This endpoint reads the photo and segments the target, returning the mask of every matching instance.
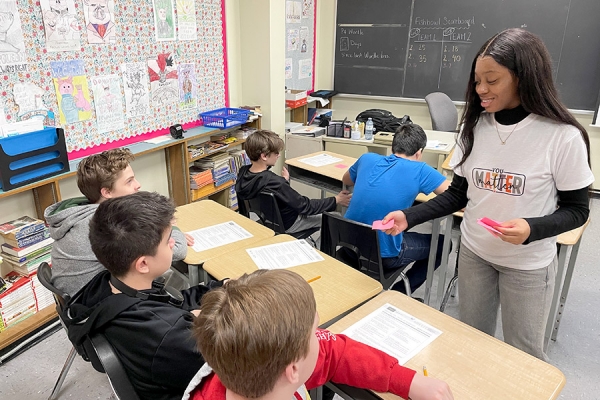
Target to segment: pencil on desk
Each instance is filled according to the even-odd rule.
[[[427,367],[425,366],[423,366],[423,374],[426,378],[428,375]]]
[[[307,283],[310,283],[315,281],[321,278],[321,276],[317,276],[312,278],[308,280],[307,279]]]

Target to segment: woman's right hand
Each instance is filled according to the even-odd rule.
[[[408,225],[405,214],[401,211],[396,211],[388,213],[382,221],[382,224],[385,224],[391,220],[394,220],[394,226],[391,228],[384,231],[387,234],[395,236],[399,234],[408,228]]]

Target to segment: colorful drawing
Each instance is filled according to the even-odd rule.
[[[88,43],[93,44],[116,43],[116,26],[114,23],[114,7],[115,5],[113,0],[83,0],[84,4],[84,13],[86,24],[86,30],[88,41]]]
[[[157,41],[175,41],[174,16],[173,5],[172,0],[153,0],[154,8],[154,15],[156,38]]]
[[[50,63],[53,73],[53,81],[56,91],[59,108],[59,118],[61,125],[70,124],[90,119],[92,115],[90,101],[90,96],[83,61],[79,60],[73,60],[69,61],[54,61]]]
[[[112,75],[94,76],[90,78],[91,83],[94,96],[94,101],[96,112],[96,120],[99,133],[111,132],[125,128],[125,119],[122,106],[120,80],[118,75],[114,74]]]
[[[76,17],[75,7],[73,0],[40,0],[40,5],[42,9],[46,39],[46,47],[48,51],[62,51],[77,50],[81,47],[79,36],[80,27]]]
[[[195,69],[195,65],[191,63],[178,64],[179,86],[179,104],[181,109],[193,108],[197,108],[197,102],[196,89],[197,87]]]
[[[178,35],[178,40],[197,40],[197,31],[196,20],[195,1],[193,0],[176,0],[177,7]]]
[[[176,102],[178,97],[178,75],[176,66],[174,65],[172,55],[169,53],[162,53],[157,55],[157,58],[148,60],[148,70],[151,86],[152,97],[155,107],[161,107],[166,104]]]

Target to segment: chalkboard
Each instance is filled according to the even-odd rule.
[[[539,35],[544,41],[553,59],[554,78],[563,101],[570,109],[594,110],[600,87],[600,0],[516,0],[478,2],[471,0],[337,0],[337,10],[334,79],[334,89],[342,93],[415,98],[423,98],[429,93],[439,91],[446,93],[454,100],[463,101],[472,61],[482,44],[495,34],[507,28],[520,27]]]

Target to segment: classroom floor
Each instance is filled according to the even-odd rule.
[[[558,335],[558,341],[550,343],[549,354],[552,364],[562,370],[566,377],[567,383],[559,398],[568,400],[597,398],[600,391],[600,319],[598,312],[600,308],[600,270],[597,263],[600,258],[600,246],[596,247],[596,241],[600,234],[600,199],[591,199],[591,222],[584,234],[572,283]],[[63,330],[61,329],[23,353],[0,366],[0,400],[24,399],[39,400],[48,398],[71,347]],[[105,376],[97,372],[79,357],[76,357],[62,388],[59,399],[112,399],[111,389]],[[450,300],[445,312],[455,318],[458,314],[458,296]],[[415,293],[415,297],[424,297],[422,288]],[[432,300],[436,303],[435,294],[436,282],[434,282]],[[449,261],[454,265],[454,253]],[[497,337],[501,337],[500,326]]]

